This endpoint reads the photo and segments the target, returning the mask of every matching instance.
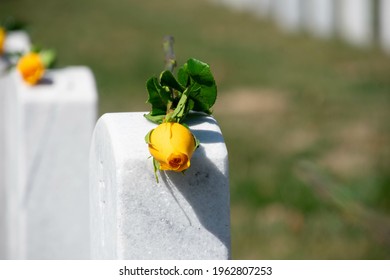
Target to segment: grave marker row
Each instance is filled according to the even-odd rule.
[[[153,167],[144,137],[155,125],[146,120],[141,113],[106,114],[96,123],[97,92],[92,72],[88,68],[79,66],[47,71],[43,80],[35,86],[26,85],[15,68],[0,79],[1,101],[1,135],[2,185],[0,191],[1,206],[0,229],[0,258],[16,259],[230,259],[230,220],[228,166],[227,150],[218,124],[212,117],[203,115],[189,120],[188,124],[201,143],[192,158],[190,169],[184,174],[172,172],[159,172],[161,182],[157,184],[153,171]]]
[[[267,17],[273,19],[284,30],[290,32],[303,31],[307,31],[311,34],[320,38],[329,38],[339,36],[351,44],[361,47],[372,46],[377,39],[385,51],[390,53],[390,0],[378,0],[378,5],[372,0],[277,0],[273,1],[265,0],[252,0],[238,1],[218,0],[217,2],[230,6],[233,8],[251,12],[262,17]]]

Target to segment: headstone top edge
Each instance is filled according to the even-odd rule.
[[[99,118],[96,125],[94,134],[99,133],[100,137],[107,137],[111,145],[115,146],[115,157],[118,163],[126,161],[126,158],[146,158],[150,156],[144,138],[147,133],[158,125],[149,121],[143,116],[145,112],[116,112],[112,113],[105,113]],[[223,158],[227,157],[227,150],[220,127],[213,117],[204,115],[202,117],[204,121],[197,119],[193,123],[189,125],[192,132],[200,141],[201,149],[207,153],[211,153],[215,156]]]
[[[49,69],[47,70],[43,79],[39,84],[33,86],[29,85],[23,81],[21,76],[16,69],[13,69],[10,74],[11,79],[15,85],[16,92],[28,100],[40,102],[41,101],[81,101],[96,102],[98,98],[97,88],[94,76],[90,68],[86,66],[68,66],[63,68]]]

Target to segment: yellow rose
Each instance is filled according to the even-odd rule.
[[[194,151],[196,148],[196,142],[194,137],[190,130],[181,124],[173,122],[166,123],[162,123],[150,132],[148,136],[149,151],[156,161],[160,164],[159,168],[162,170],[171,170],[180,172],[190,167],[190,160]]]
[[[25,82],[26,82],[31,85],[34,85],[39,82],[39,80],[43,77],[45,70],[45,68],[41,58],[39,54],[32,52],[27,54],[20,58],[19,62],[18,60],[17,68],[21,74]]]
[[[6,34],[5,29],[1,27],[0,28],[0,56],[4,51],[4,45]]]

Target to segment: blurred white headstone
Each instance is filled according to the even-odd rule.
[[[5,116],[4,114],[5,110],[5,77],[4,77],[7,73],[7,69],[10,65],[9,58],[6,58],[4,54],[4,56],[0,56],[0,259],[6,259],[6,230],[5,213],[6,209],[5,192],[5,131],[5,122],[4,124]],[[11,32],[8,32],[4,44],[4,53],[11,52],[19,52],[24,53],[30,50],[31,44],[28,36],[26,32],[20,31],[15,31]]]
[[[25,53],[29,51],[31,47],[31,43],[28,34],[24,31],[9,31],[11,32],[7,32],[6,37],[4,44],[4,53]],[[0,76],[2,76],[9,65],[9,62],[11,62],[16,63],[15,59],[4,56],[0,56]],[[12,61],[7,61],[9,60],[7,59],[12,59]]]
[[[25,31],[12,31],[7,34],[6,39],[4,44],[4,48],[5,52],[18,52],[25,53],[29,51],[31,47],[31,44],[30,39],[28,35]]]
[[[187,122],[192,131],[202,143],[192,156],[190,168],[184,174],[171,171],[158,172],[159,182],[157,184],[153,171],[153,165],[144,136],[157,125],[146,120],[141,113],[115,113],[103,115],[97,123],[91,145],[90,164],[90,174],[92,259],[228,259],[230,255],[230,220],[228,166],[227,150],[219,127],[214,118],[202,115]]]
[[[379,33],[380,41],[382,46],[387,53],[390,54],[390,0],[380,0],[379,5],[379,29],[380,27]]]
[[[338,28],[341,32],[341,36],[350,43],[354,45],[364,47],[370,45],[373,39],[373,5],[372,0],[339,0],[338,7],[340,8],[340,12],[338,20]]]
[[[305,6],[303,8],[305,16],[304,22],[305,28],[312,34],[317,37],[324,38],[330,38],[334,34],[335,24],[335,18],[334,11],[335,13],[334,0],[304,0],[303,2]]]
[[[96,116],[97,95],[93,75],[87,67],[69,67],[48,72],[43,82],[35,86],[29,86],[22,81],[19,73],[15,71],[7,78],[6,87],[7,92],[6,99],[6,180],[8,243],[8,258],[13,259],[86,259],[90,257],[88,169],[89,147]]]
[[[301,5],[301,0],[275,0],[272,8],[274,15],[275,20],[280,27],[284,30],[290,32],[295,32],[300,30],[301,26],[301,18],[302,14]]]
[[[262,17],[268,17],[270,14],[271,10],[272,0],[257,0],[255,5],[253,5],[253,9],[256,14]]]

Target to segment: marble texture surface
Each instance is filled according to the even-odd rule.
[[[8,239],[8,259],[90,259],[88,163],[90,141],[96,121],[97,107],[97,92],[93,75],[88,67],[77,66],[48,71],[42,82],[35,86],[26,85],[17,71],[12,72],[6,82],[5,122],[6,138],[6,187]]]
[[[91,229],[92,259],[228,259],[230,255],[230,216],[229,193],[228,158],[227,151],[221,131],[215,119],[204,115],[191,118],[187,123],[201,144],[192,157],[191,166],[184,174],[171,171],[158,171],[159,183],[156,182],[153,170],[153,164],[144,137],[156,124],[149,122],[143,117],[143,113],[115,113],[103,115],[97,123],[92,141],[90,158]]]
[[[6,210],[5,191],[5,122],[5,114],[4,116],[5,109],[6,77],[10,63],[16,61],[10,61],[10,58],[4,56],[0,56],[0,259],[6,259],[6,246],[7,242],[6,237],[6,221],[5,214]],[[21,52],[23,53],[29,51],[31,44],[28,34],[23,31],[14,31],[8,33],[4,44],[4,52]]]

